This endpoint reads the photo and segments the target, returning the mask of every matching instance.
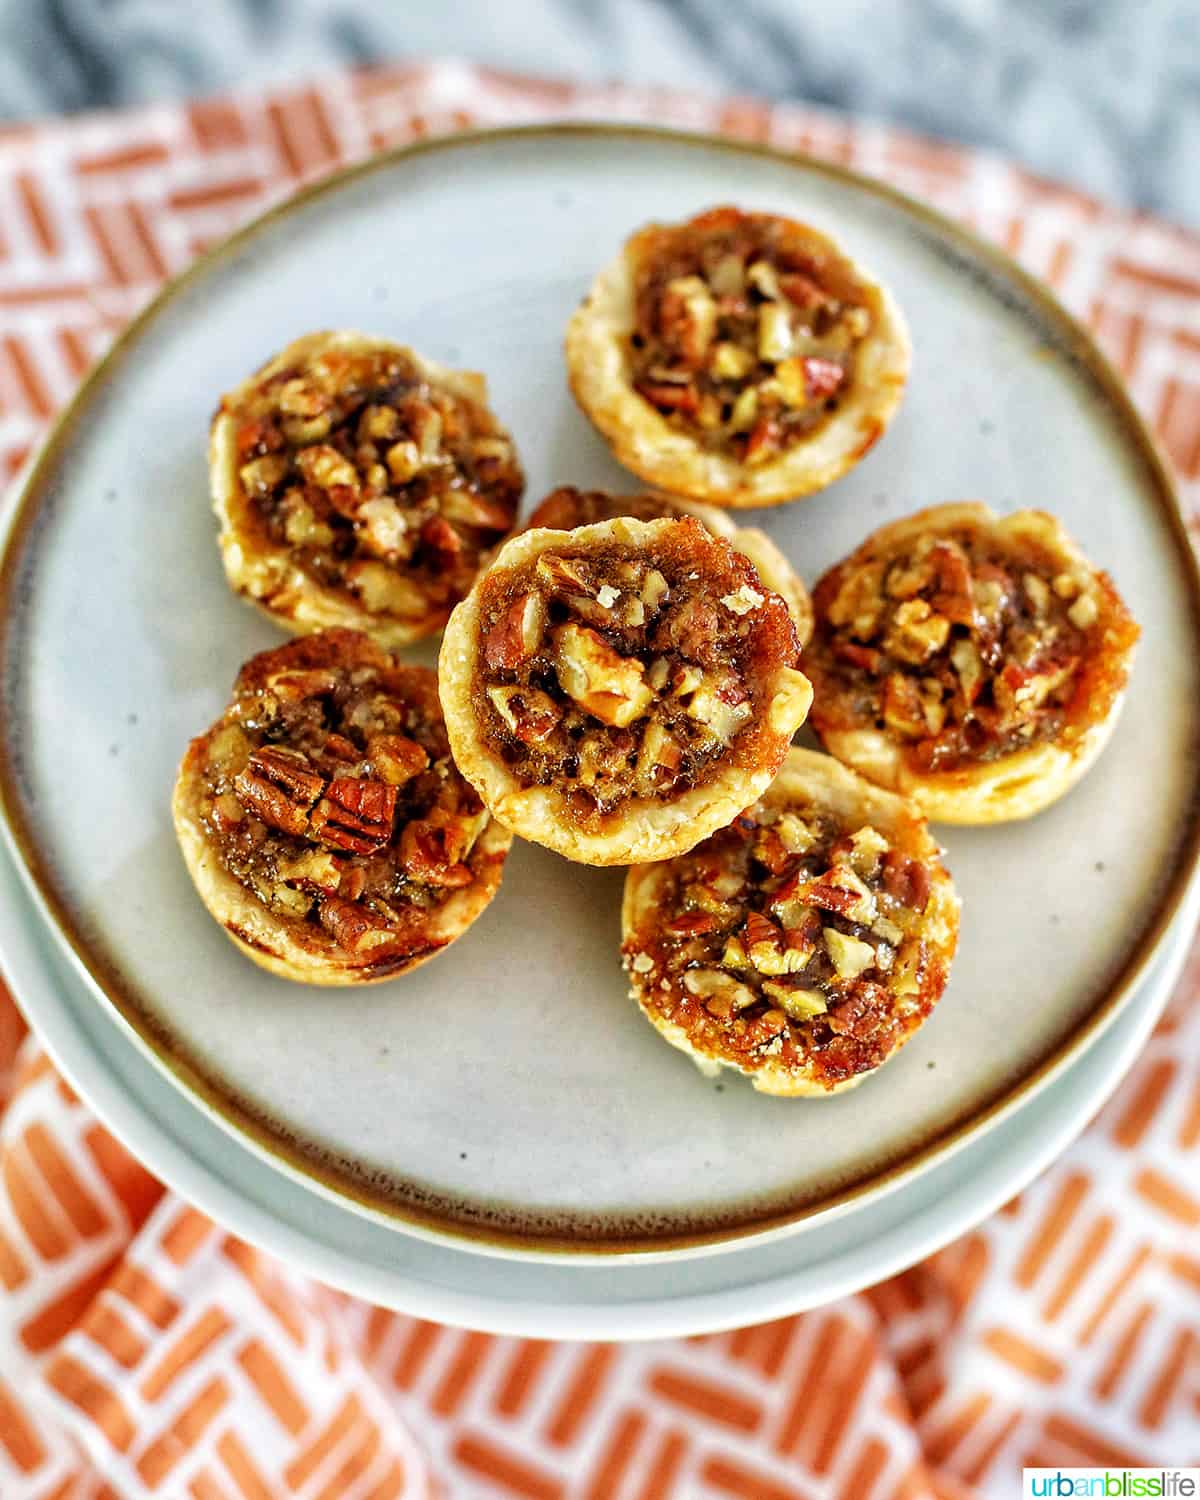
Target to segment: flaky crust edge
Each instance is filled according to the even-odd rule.
[[[906,764],[901,747],[887,735],[874,729],[822,730],[814,721],[813,728],[829,753],[881,786],[913,799],[930,820],[953,825],[976,826],[1027,819],[1046,809],[1074,787],[1098,759],[1115,731],[1126,694],[1118,693],[1104,719],[1090,726],[1067,747],[1046,742],[975,767],[939,773],[919,773]],[[983,525],[1016,537],[1028,538],[1060,558],[1065,568],[1085,578],[1098,596],[1103,594],[1099,572],[1055,517],[1041,510],[1023,509],[1001,517],[983,502],[953,502],[928,508],[891,523],[872,533],[846,562],[874,547],[905,543],[932,527],[945,531],[959,525]],[[1133,646],[1122,653],[1126,672],[1132,667]]]
[[[321,585],[291,561],[288,548],[257,536],[246,522],[249,507],[239,483],[235,420],[225,409],[225,403],[239,401],[281,369],[337,347],[353,353],[396,349],[411,357],[425,377],[446,387],[452,394],[484,404],[488,401],[487,381],[481,373],[450,369],[395,341],[350,330],[315,332],[298,338],[224,396],[210,427],[209,464],[212,507],[220,523],[218,546],[229,587],[281,627],[297,636],[328,628],[345,627],[361,630],[388,650],[418,642],[441,628],[451,611],[441,607],[411,621],[371,614],[346,592]]]
[[[784,805],[794,798],[822,801],[833,810],[860,817],[886,833],[902,834],[905,853],[935,860],[923,934],[940,953],[948,970],[957,946],[961,902],[941,858],[942,851],[929,832],[922,815],[906,800],[867,781],[829,756],[794,746],[763,800]],[[923,1021],[912,1027],[878,1066],[827,1089],[808,1072],[798,1075],[770,1058],[750,1072],[728,1059],[698,1051],[684,1029],[643,1006],[635,979],[628,992],[651,1025],[671,1045],[686,1053],[705,1076],[716,1076],[723,1066],[747,1075],[757,1091],[777,1097],[828,1098],[856,1087],[887,1063],[917,1033]],[[622,942],[627,941],[644,919],[656,909],[658,888],[669,872],[660,864],[636,865],[627,872],[622,903]]]
[[[491,817],[472,850],[472,861],[479,855],[476,879],[471,886],[454,892],[432,917],[427,929],[431,947],[413,956],[384,958],[375,963],[346,962],[331,937],[310,946],[298,941],[295,924],[267,909],[225,869],[213,850],[200,813],[201,777],[206,733],[192,742],[182,761],[172,796],[173,825],[188,873],[206,909],[238,949],[259,966],[281,978],[312,985],[332,987],[378,983],[407,973],[440,954],[466,930],[491,902],[500,885],[512,834]]]
[[[753,468],[726,456],[706,452],[695,439],[674,428],[631,388],[626,367],[623,343],[633,324],[633,259],[628,244],[599,274],[568,324],[564,343],[568,382],[576,401],[610,445],[616,459],[637,476],[665,490],[730,509],[763,507],[801,498],[827,487],[857,463],[883,435],[903,396],[911,363],[911,342],[906,321],[894,296],[830,239],[809,228],[809,232],[850,263],[869,290],[874,327],[861,346],[851,394],[811,439],[802,441],[771,462]]]
[[[726,825],[764,792],[776,773],[771,767],[751,772],[729,765],[709,784],[693,788],[669,804],[646,798],[631,798],[612,827],[603,833],[586,833],[571,827],[561,812],[561,798],[552,788],[523,786],[478,734],[471,691],[480,620],[480,581],[456,608],[446,626],[438,662],[439,691],[454,761],[496,818],[515,833],[581,864],[618,865],[666,858],[685,852],[718,828]],[[634,544],[652,545],[655,529],[675,525],[671,519],[645,522],[623,517],[567,531],[538,528],[507,540],[491,567],[514,568],[569,541],[573,546],[599,544],[614,538]],[[773,732],[788,740],[804,721],[811,703],[811,687],[806,677],[793,667],[780,667],[769,686],[768,721]]]

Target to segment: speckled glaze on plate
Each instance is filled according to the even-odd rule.
[[[467,137],[381,158],[278,209],[189,272],[136,325],[83,391],[22,487],[0,572],[0,785],[8,829],[30,888],[88,983],[167,1073],[256,1149],[330,1193],[414,1230],[509,1255],[684,1253],[843,1215],[998,1123],[1116,1018],[1148,966],[1196,868],[1200,662],[1196,573],[1163,471],[1117,383],[1084,334],[1006,259],[919,207],[845,173],[757,150],[659,132],[577,126]],[[755,516],[809,581],[882,521],[949,497],[1053,508],[1096,561],[1111,569],[1145,633],[1124,719],[1100,765],[1071,796],[1031,824],[944,832],[949,864],[965,902],[961,947],[947,996],[917,1040],[860,1091],[814,1104],[765,1100],[734,1079],[710,1083],[656,1038],[628,1000],[616,959],[621,872],[576,868],[531,845],[514,848],[501,894],[464,940],[426,969],[370,992],[332,995],[275,980],[240,959],[198,904],[175,847],[166,810],[175,766],[188,737],[215,717],[241,660],[279,638],[225,591],[205,494],[204,433],[215,395],[306,328],[359,327],[410,342],[433,358],[483,368],[528,469],[532,502],[557,482],[632,488],[566,394],[559,343],[570,308],[633,225],[728,200],[812,219],[894,289],[911,321],[916,352],[908,397],[888,435],[853,473],[819,497]]]

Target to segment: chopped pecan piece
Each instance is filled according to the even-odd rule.
[[[365,778],[335,778],[312,814],[311,829],[316,839],[329,847],[359,854],[375,852],[390,842],[397,792],[396,786],[377,780]]]
[[[407,875],[416,882],[441,887],[454,888],[469,885],[473,878],[471,871],[461,860],[468,847],[468,835],[460,820],[430,818],[411,822],[404,829],[400,843],[401,862]]]
[[[484,657],[486,665],[493,669],[513,669],[523,661],[535,655],[540,647],[546,620],[546,604],[540,593],[528,592],[517,599],[505,610],[487,634],[484,644]]]
[[[285,832],[300,835],[308,830],[310,812],[325,787],[324,778],[312,771],[303,754],[286,749],[266,747],[251,752],[246,768],[235,778],[234,788],[240,801],[266,823]]]
[[[362,953],[395,945],[398,941],[397,935],[389,930],[386,919],[357,901],[347,901],[338,896],[325,896],[319,907],[319,918],[322,926],[331,934],[341,947],[357,953]]]
[[[626,727],[644,714],[653,700],[653,693],[643,680],[645,667],[638,659],[622,657],[603,636],[588,628],[568,623],[554,633],[558,655],[556,669],[562,689],[582,707],[604,722],[615,727]]]
[[[541,690],[513,685],[488,688],[488,698],[515,737],[526,744],[542,743],[551,735],[560,722],[561,710],[551,697]]]
[[[404,785],[429,766],[429,755],[419,743],[405,736],[397,734],[378,734],[368,737],[367,754],[379,776],[386,782],[397,787]]]

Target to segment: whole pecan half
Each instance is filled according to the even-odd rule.
[[[311,829],[313,836],[328,847],[359,854],[373,853],[386,846],[391,838],[397,788],[382,781],[365,778],[334,778],[312,814]]]
[[[239,800],[265,822],[285,832],[298,835],[308,831],[310,811],[324,788],[324,779],[312,770],[304,756],[297,752],[275,747],[266,747],[252,751],[246,767],[235,779],[234,788]]]

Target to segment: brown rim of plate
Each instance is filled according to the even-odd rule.
[[[318,1161],[171,1047],[106,958],[94,950],[66,907],[23,815],[6,746],[0,741],[0,820],[24,884],[76,966],[149,1055],[223,1123],[275,1164],[326,1192],[393,1221],[462,1243],[519,1252],[576,1256],[653,1254],[736,1241],[795,1224],[893,1186],[960,1147],[1057,1076],[1112,1021],[1140,983],[1200,869],[1200,774],[1176,862],[1138,939],[1088,1015],[1023,1075],[991,1098],[916,1144],[906,1156],[813,1201],[749,1211],[741,1218],[694,1230],[579,1237],[558,1229],[502,1229],[479,1216],[384,1196],[346,1166]],[[1115,414],[1137,455],[1177,548],[1200,641],[1200,574],[1169,468],[1115,370],[1086,329],[1061,305],[1045,285],[994,245],[914,198],[848,168],[765,145],[663,127],[583,122],[473,130],[404,145],[341,169],[267,210],[167,282],[91,371],[55,422],[25,474],[0,544],[0,663],[6,661],[13,591],[21,545],[46,494],[47,480],[92,398],[136,347],[139,337],[178,294],[241,251],[254,237],[303,205],[409,157],[521,139],[624,138],[762,158],[833,179],[892,204],[1018,289],[1060,333],[1063,356],[1084,370]],[[536,1210],[512,1210],[518,1216],[536,1219]]]

